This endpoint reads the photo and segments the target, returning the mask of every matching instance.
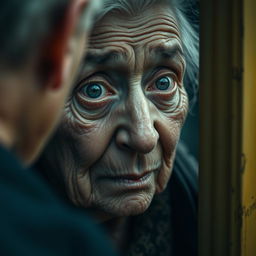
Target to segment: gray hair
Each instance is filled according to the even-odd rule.
[[[1,0],[0,5],[0,31],[1,35],[0,46],[0,63],[2,67],[8,67],[15,68],[21,66],[40,46],[43,40],[51,33],[55,26],[58,26],[58,23],[65,13],[66,9],[71,0]],[[99,8],[100,0],[92,0],[81,19],[79,29],[88,29],[92,16],[96,9]]]
[[[152,7],[156,4],[168,4],[174,12],[179,26],[183,48],[187,66],[186,67],[186,71],[184,79],[184,83],[187,91],[189,95],[190,99],[195,100],[195,96],[197,92],[198,88],[199,60],[199,37],[198,4],[198,0],[105,0],[104,7],[98,15],[98,20],[102,18],[105,15],[110,12],[120,11],[132,16],[141,13],[148,8]]]

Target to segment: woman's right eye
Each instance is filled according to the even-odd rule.
[[[102,84],[98,83],[89,83],[82,86],[82,88],[80,90],[81,93],[87,97],[93,99],[98,99],[103,97],[101,96],[106,96],[103,94],[106,94],[106,90],[105,88]]]
[[[117,97],[118,93],[111,85],[107,80],[99,76],[94,76],[81,81],[77,86],[75,96],[75,98],[79,104],[85,108],[90,109],[99,109],[106,106],[111,102]]]

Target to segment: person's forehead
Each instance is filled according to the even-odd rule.
[[[102,52],[106,52],[106,48],[117,49],[118,47],[120,52],[125,52],[125,47],[130,46],[134,48],[142,47],[143,48],[148,47],[149,51],[153,47],[157,47],[158,43],[163,45],[163,43],[171,45],[169,41],[177,41],[181,48],[179,28],[174,14],[170,7],[162,6],[153,6],[140,14],[133,16],[123,13],[119,13],[111,12],[104,17],[93,29],[93,31],[89,41],[89,50],[102,50]]]
[[[182,46],[180,34],[177,22],[174,13],[169,7],[163,6],[153,6],[152,8],[142,12],[140,15],[132,16],[124,14],[109,13],[99,22],[93,28],[87,53],[84,57],[81,67],[81,74],[89,73],[99,69],[116,71],[117,70],[127,73],[142,72],[149,70],[155,66],[165,66],[173,65],[177,66],[179,70],[184,70],[185,66]]]
[[[102,19],[97,22],[94,27],[92,32],[92,36],[96,36],[100,33],[104,33],[104,32],[109,30],[113,30],[113,26],[116,29],[121,29],[127,32],[136,33],[137,30],[141,28],[150,27],[156,24],[160,25],[160,23],[173,26],[177,28],[177,23],[176,18],[174,12],[170,6],[162,5],[155,5],[143,10],[137,14],[130,14],[126,12],[120,10],[119,12],[115,11],[111,11],[105,15]]]

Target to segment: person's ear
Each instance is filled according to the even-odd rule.
[[[66,8],[57,13],[58,17],[58,21],[51,30],[52,31],[41,48],[39,60],[39,68],[38,68],[40,80],[40,84],[45,87],[55,90],[60,89],[63,85],[63,80],[65,77],[65,73],[70,65],[66,63],[71,61],[69,56],[71,53],[70,44],[77,35],[80,22],[82,16],[89,3],[89,2],[93,0],[70,0],[70,2]]]

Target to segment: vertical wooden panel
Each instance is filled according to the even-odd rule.
[[[243,149],[245,157],[245,167],[243,175],[243,209],[242,214],[243,218],[242,241],[242,256],[256,256],[256,26],[256,0],[244,0],[244,31],[245,29],[244,42],[244,98],[243,141]]]
[[[199,181],[200,185],[199,206],[199,256],[240,256],[240,240],[241,224],[239,212],[241,201],[241,147],[242,83],[242,5],[240,0],[227,1],[219,0],[200,0],[200,21],[201,31],[200,40],[201,44],[200,61],[200,177]]]

